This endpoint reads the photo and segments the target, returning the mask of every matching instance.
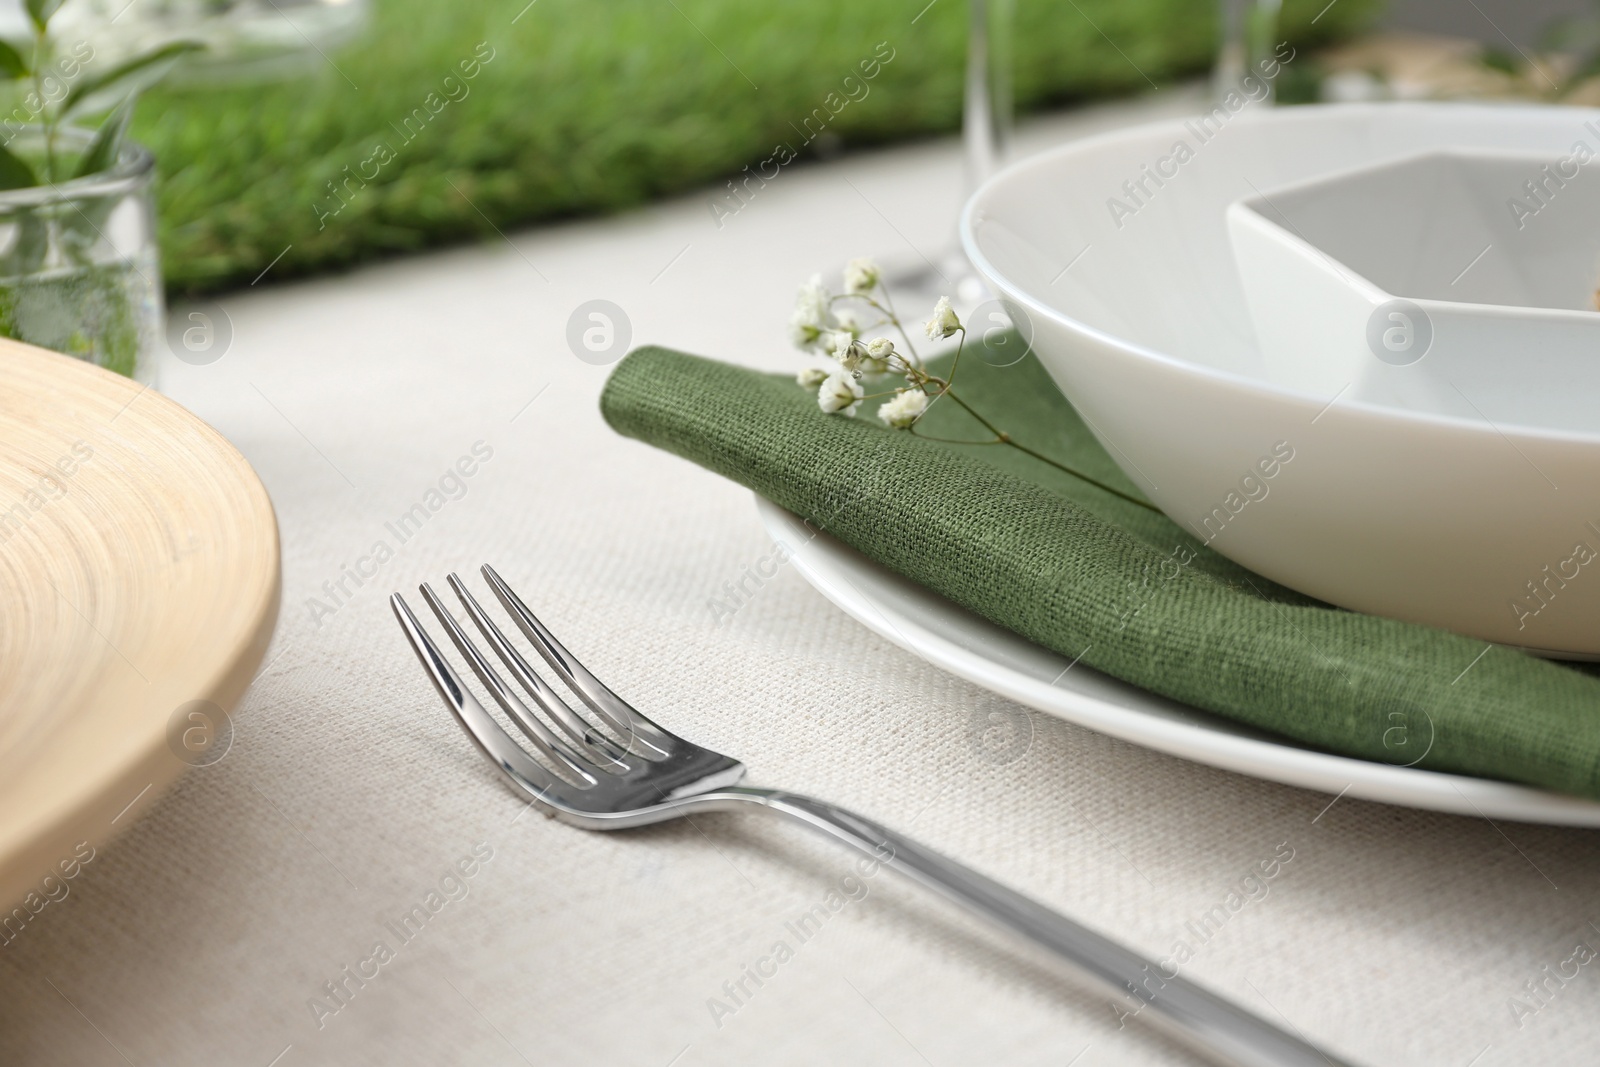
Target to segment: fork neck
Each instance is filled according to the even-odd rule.
[[[682,799],[678,811],[739,809],[754,804],[797,820],[864,853],[870,859],[857,861],[857,871],[865,878],[881,863],[996,924],[1050,950],[1088,988],[1108,997],[1112,1006],[1181,1041],[1214,1063],[1236,1067],[1338,1067],[1340,1063],[1303,1041],[1238,1008],[1175,973],[1169,974],[1121,945],[991,879],[869,819],[815,798],[777,790],[733,786]]]

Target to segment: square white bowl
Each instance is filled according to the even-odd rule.
[[[1448,413],[1493,394],[1498,418],[1532,426],[1592,423],[1600,388],[1600,317],[1592,303],[1600,273],[1600,162],[1586,145],[1566,154],[1435,150],[1264,191],[1229,204],[1226,218],[1238,274],[1270,378],[1287,386],[1423,412]],[[1561,388],[1529,389],[1531,379]]]

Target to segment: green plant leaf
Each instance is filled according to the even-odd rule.
[[[13,46],[4,40],[0,40],[0,77],[11,80],[19,79],[26,76],[30,73],[27,63],[19,51]]]
[[[44,261],[49,245],[48,223],[32,210],[23,208],[11,217],[17,227],[17,233],[11,245],[0,257],[0,277],[21,278],[34,273]],[[13,332],[5,336],[16,336]]]
[[[122,102],[102,124],[90,146],[81,159],[74,173],[74,177],[82,177],[111,169],[116,160],[133,113],[133,101],[129,99]]]
[[[36,29],[41,33],[45,31],[49,20],[62,5],[63,0],[26,0],[26,6],[29,17]]]
[[[63,117],[68,117],[96,98],[136,75],[144,75],[138,88],[158,79],[166,73],[166,68],[183,54],[202,49],[204,45],[191,41],[177,41],[122,63],[102,76],[84,79],[72,88],[63,102],[61,113]]]
[[[3,146],[0,146],[0,190],[33,187],[39,184],[37,177],[31,167],[19,157]]]
[[[1583,61],[1567,78],[1557,98],[1563,98],[1580,88],[1586,81],[1600,74],[1600,52],[1586,57]]]
[[[93,265],[95,259],[95,251],[106,239],[105,228],[110,217],[120,202],[107,197],[98,197],[72,203],[58,217],[61,248],[73,262],[81,266]]]
[[[1494,47],[1485,47],[1479,55],[1479,61],[1484,67],[1510,75],[1515,75],[1518,71],[1518,60],[1516,56],[1506,50]]]

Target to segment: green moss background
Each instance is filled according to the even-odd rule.
[[[164,264],[170,290],[192,294],[249,283],[279,255],[269,279],[282,280],[568,214],[612,210],[730,177],[794,136],[792,128],[885,40],[895,52],[863,100],[840,113],[827,147],[871,144],[953,130],[959,121],[966,4],[955,0],[835,0],[775,3],[711,0],[377,0],[373,23],[364,38],[298,76],[272,85],[158,89],[141,103],[134,135],[155,151],[161,169],[160,207]],[[1016,93],[1021,109],[1146,90],[1206,71],[1214,52],[1214,3],[1196,0],[1017,0]],[[1379,0],[1285,0],[1284,35],[1301,47],[1348,33],[1368,20]],[[469,83],[407,142],[403,122],[435,92],[435,106],[481,44],[494,55]],[[353,174],[376,175],[364,184],[348,181],[342,201],[329,188]]]

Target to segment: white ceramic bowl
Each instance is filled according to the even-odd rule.
[[[1502,412],[1515,422],[1600,429],[1600,314],[1593,309],[1598,267],[1592,236],[1600,233],[1600,163],[1523,152],[1433,151],[1269,190],[1232,203],[1226,215],[1232,249],[1261,350],[1274,379],[1310,392],[1331,394],[1347,387],[1347,397],[1422,411],[1447,411],[1460,399],[1500,393]],[[1559,392],[1526,388],[1528,380],[1565,383]]]
[[[1564,655],[1600,658],[1600,396],[1570,397],[1568,383],[1518,371],[1518,353],[1506,352],[1505,388],[1475,396],[1444,397],[1429,411],[1407,410],[1289,381],[1262,356],[1232,259],[1224,215],[1233,201],[1322,175],[1445,148],[1567,157],[1579,141],[1600,152],[1600,114],[1580,109],[1429,104],[1388,104],[1284,109],[1211,123],[1163,122],[1073,143],[1010,166],[975,193],[962,218],[968,255],[1014,313],[1031,319],[1038,356],[1120,466],[1165,512],[1220,552],[1274,580],[1348,608],[1421,622],[1496,641]],[[1579,237],[1600,250],[1600,232]]]

